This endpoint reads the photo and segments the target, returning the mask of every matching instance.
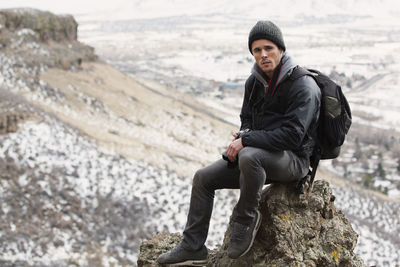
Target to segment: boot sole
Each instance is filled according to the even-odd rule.
[[[257,209],[258,216],[255,228],[254,229],[252,234],[252,238],[249,246],[241,255],[240,254],[238,258],[242,257],[243,256],[251,249],[255,239],[257,233],[259,228],[261,225],[262,216],[260,212]]]
[[[167,266],[203,266],[207,265],[208,261],[209,260],[187,260],[187,261],[171,264],[167,264]]]

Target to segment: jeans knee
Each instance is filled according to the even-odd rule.
[[[195,174],[193,179],[192,188],[192,195],[195,191],[196,194],[205,194],[213,199],[214,195],[215,187],[207,172],[202,169],[199,169]]]
[[[239,168],[240,170],[244,170],[249,167],[255,167],[260,164],[258,164],[258,158],[256,154],[257,151],[252,148],[245,148],[247,147],[243,148],[239,155]]]
[[[205,187],[207,183],[206,179],[207,175],[205,175],[205,173],[203,169],[198,169],[200,170],[197,170],[194,176],[193,181],[193,187]]]

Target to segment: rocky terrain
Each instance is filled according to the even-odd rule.
[[[191,177],[195,170],[220,157],[221,152],[230,140],[230,132],[238,127],[224,120],[219,108],[207,106],[191,93],[165,86],[155,81],[123,73],[97,59],[94,49],[76,40],[77,24],[71,16],[56,16],[48,12],[25,10],[0,10],[0,13],[0,115],[0,266],[136,266],[140,242],[161,231],[180,232],[184,226],[189,200]],[[316,178],[329,180],[337,197],[336,204],[346,215],[360,236],[355,251],[368,265],[393,266],[400,264],[399,240],[395,233],[400,231],[399,214],[400,204],[379,194],[355,188],[322,170]],[[237,198],[237,192],[227,190],[217,193],[208,246],[212,248],[223,243],[223,238],[232,208]]]

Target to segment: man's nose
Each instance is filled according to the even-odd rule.
[[[261,56],[263,57],[267,57],[267,51],[263,49],[261,51]]]

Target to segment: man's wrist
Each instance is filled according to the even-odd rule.
[[[250,135],[250,131],[248,128],[247,131],[243,132],[240,136],[241,142],[243,147],[247,146],[248,136]]]
[[[245,134],[251,130],[248,128],[241,130],[238,132],[237,133],[237,138],[240,138]]]

